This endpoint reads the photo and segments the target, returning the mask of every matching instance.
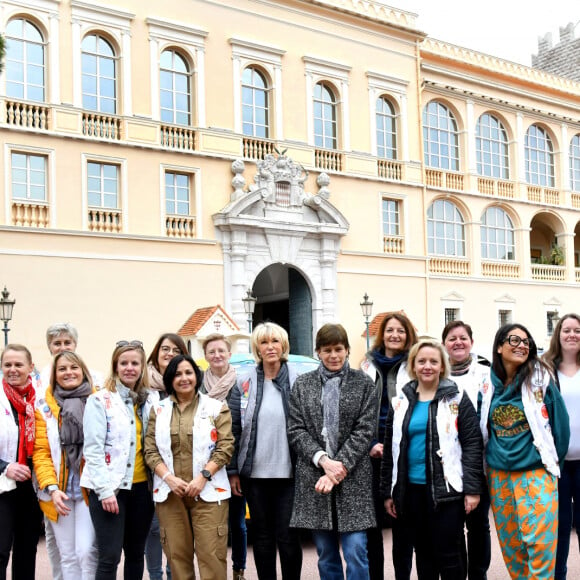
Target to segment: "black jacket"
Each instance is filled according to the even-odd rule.
[[[463,493],[446,486],[441,458],[436,454],[439,449],[439,442],[436,423],[438,402],[445,398],[452,397],[458,394],[457,384],[448,379],[442,379],[439,384],[436,394],[429,406],[426,440],[426,469],[427,483],[435,507],[440,502],[463,499],[464,494],[477,495],[483,493],[483,443],[477,415],[468,395],[464,392],[459,406],[458,421],[458,433],[462,449]],[[404,499],[408,478],[408,432],[411,416],[417,400],[417,381],[411,381],[403,388],[403,394],[409,401],[409,406],[403,421],[403,430],[399,453],[397,478],[392,495],[398,515],[404,512]],[[385,499],[391,498],[391,488],[393,461],[392,446],[394,412],[391,407],[388,414],[381,470],[381,482],[380,486],[381,496]]]

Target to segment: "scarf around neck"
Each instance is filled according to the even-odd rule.
[[[162,392],[166,391],[163,381],[163,375],[159,371],[153,364],[152,362],[147,365],[148,376],[149,375],[150,388],[156,391]]]
[[[350,368],[347,360],[339,371],[330,371],[321,363],[319,367],[319,373],[322,383],[322,393],[323,423],[322,436],[326,442],[326,451],[330,458],[334,458],[338,450],[339,418],[339,407],[341,386]]]
[[[67,465],[72,472],[78,474],[80,471],[84,439],[83,430],[83,417],[87,399],[93,390],[87,380],[73,390],[67,390],[58,385],[53,388],[53,395],[57,403],[61,409],[59,431],[61,445],[64,452]]]
[[[207,394],[212,398],[220,401],[224,401],[232,388],[236,381],[236,372],[233,366],[229,365],[226,373],[221,377],[219,377],[212,372],[211,368],[207,369],[204,374],[203,383]]]
[[[7,383],[5,379],[2,380],[4,391],[9,401],[16,411],[18,415],[19,436],[18,459],[18,463],[25,465],[33,453],[35,437],[35,416],[34,412],[35,398],[35,392],[30,375],[26,385],[23,389],[16,389]]]
[[[451,365],[451,376],[459,376],[463,375],[467,373],[473,361],[471,353],[465,361]]]

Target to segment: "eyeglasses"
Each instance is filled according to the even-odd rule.
[[[172,347],[164,345],[160,347],[160,351],[165,354],[166,354],[170,353],[174,355],[178,355],[182,354],[182,352],[180,348],[176,347]]]
[[[504,341],[505,344],[506,342],[511,346],[517,347],[518,346],[519,346],[521,342],[525,348],[529,348],[533,341],[529,339],[524,339],[517,335],[509,335]]]
[[[125,340],[121,340],[116,343],[116,348],[125,347],[125,346],[129,346],[137,348],[144,350],[143,342],[136,340],[129,341]]]

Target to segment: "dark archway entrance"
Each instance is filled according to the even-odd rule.
[[[313,356],[312,301],[311,293],[307,282],[303,275],[294,268],[277,263],[261,271],[254,282],[252,290],[257,299],[253,320],[254,325],[268,320],[278,324],[288,331],[291,350],[293,354]]]

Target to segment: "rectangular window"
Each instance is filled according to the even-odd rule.
[[[383,231],[383,236],[400,236],[400,210],[398,200],[384,199],[382,201]]]
[[[12,152],[11,157],[11,166],[12,198],[16,200],[36,201],[43,202],[47,201],[47,160],[45,156]]]
[[[445,325],[456,320],[458,320],[460,315],[459,308],[445,308]]]
[[[89,207],[94,207],[108,209],[118,209],[119,177],[119,166],[112,164],[89,162],[87,164],[87,180],[88,202]]]
[[[165,187],[166,213],[169,215],[190,216],[190,183],[191,177],[186,174],[166,171],[165,176]]]
[[[512,311],[510,310],[503,310],[503,309],[498,311],[498,319],[499,327],[501,327],[507,324],[511,323],[512,317]]]
[[[554,329],[559,319],[559,315],[557,311],[546,311],[547,334],[548,336],[552,336],[554,332]]]

